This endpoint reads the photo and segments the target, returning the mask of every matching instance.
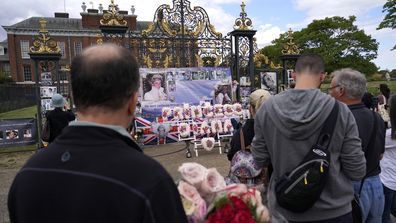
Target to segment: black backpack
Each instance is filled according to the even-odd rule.
[[[317,142],[313,145],[300,164],[291,171],[281,176],[277,181],[275,187],[275,192],[277,201],[280,206],[292,212],[303,212],[312,207],[319,198],[327,181],[330,162],[330,153],[327,148],[330,142],[338,115],[339,106],[337,101],[336,101],[332,110],[325,122],[319,135]]]

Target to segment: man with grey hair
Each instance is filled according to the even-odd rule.
[[[352,69],[347,68],[336,71],[332,73],[332,79],[329,90],[329,94],[338,100],[348,105],[354,116],[358,127],[359,133],[362,143],[362,147],[365,154],[366,162],[366,174],[363,180],[362,188],[360,193],[361,181],[353,181],[355,193],[360,194],[363,216],[363,222],[381,222],[384,205],[384,198],[383,189],[379,175],[380,171],[379,162],[384,152],[385,134],[385,126],[381,117],[376,113],[368,109],[362,102],[362,98],[366,90],[366,79],[364,75],[357,71]]]

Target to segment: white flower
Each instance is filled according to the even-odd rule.
[[[226,184],[224,178],[216,169],[217,168],[211,168],[207,170],[206,175],[203,182],[202,181],[202,185],[200,189],[203,193],[210,193],[217,192],[224,189],[226,186]]]
[[[243,114],[243,112],[241,104],[237,103],[236,103],[233,105],[234,109],[234,114],[238,116],[244,115]]]
[[[181,123],[179,126],[179,133],[181,137],[185,138],[190,136],[191,128],[190,130],[190,125],[187,123]]]
[[[211,132],[213,133],[217,133],[217,129],[216,126],[217,120],[212,120],[210,124],[211,128]]]
[[[212,137],[206,137],[201,140],[201,141],[203,148],[207,151],[211,151],[214,147],[215,143],[215,139]]]
[[[197,123],[193,123],[192,125],[192,129],[194,133],[194,135],[198,135],[199,133],[199,127]]]
[[[224,108],[224,112],[225,116],[232,116],[234,112],[233,107],[233,106],[229,104],[226,104],[222,107]]]
[[[175,120],[183,119],[183,109],[180,107],[174,107],[173,110],[173,115]]]
[[[162,110],[162,116],[165,120],[166,119],[171,115],[171,109],[168,107],[163,107]]]
[[[230,119],[226,119],[224,122],[224,132],[227,133],[232,133],[234,130],[233,126]]]
[[[210,128],[207,122],[205,121],[203,121],[201,125],[201,132],[199,132],[203,135],[208,134],[210,134]]]

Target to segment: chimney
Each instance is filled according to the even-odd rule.
[[[55,12],[55,18],[69,18],[69,14],[68,13],[60,12]]]

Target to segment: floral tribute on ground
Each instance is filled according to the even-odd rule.
[[[269,213],[266,207],[262,203],[261,193],[255,188],[249,188],[243,184],[236,184],[226,185],[224,179],[215,168],[207,168],[197,163],[183,163],[178,170],[181,175],[181,179],[178,185],[178,189],[182,200],[185,212],[191,223],[240,223],[264,223],[269,222]]]

